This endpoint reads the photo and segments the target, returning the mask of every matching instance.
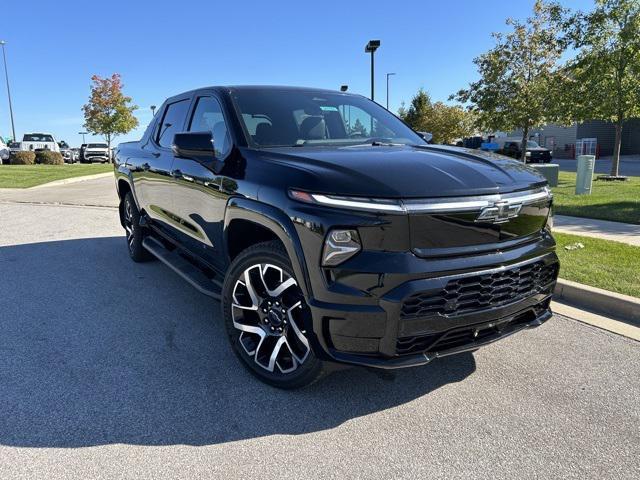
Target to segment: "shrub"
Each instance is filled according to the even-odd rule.
[[[10,159],[10,164],[15,165],[30,165],[34,164],[36,156],[34,152],[30,151],[18,151],[12,153]]]
[[[40,150],[35,153],[36,159],[36,163],[40,164],[53,165],[63,165],[64,161],[63,157],[59,152],[55,152],[50,150]]]

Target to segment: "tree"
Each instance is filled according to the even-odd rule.
[[[350,129],[349,133],[351,134],[355,134],[357,133],[365,137],[367,136],[367,130],[365,126],[362,123],[359,118],[357,118],[354,124]]]
[[[429,131],[428,121],[432,108],[432,102],[428,93],[421,88],[411,100],[411,104],[408,109],[405,109],[403,105],[398,112],[399,116],[412,127],[415,131]]]
[[[556,3],[546,3],[542,0],[536,0],[533,10],[533,15],[524,22],[508,18],[506,23],[512,29],[507,33],[494,33],[495,47],[473,60],[480,74],[480,79],[470,84],[468,89],[462,90],[451,97],[465,103],[469,103],[483,129],[496,131],[522,129],[522,160],[525,161],[526,144],[530,129],[552,122],[567,123],[571,120],[565,110],[559,108],[565,76],[558,66],[561,56],[566,48],[563,28],[566,11]]]
[[[408,109],[401,107],[398,115],[415,130],[428,132],[432,134],[434,143],[453,143],[456,139],[471,136],[475,131],[473,114],[458,106],[451,106],[441,102],[432,103],[429,94],[421,88],[413,98]]]
[[[119,74],[115,73],[109,78],[102,78],[97,75],[92,76],[91,94],[88,103],[83,106],[85,121],[84,127],[91,133],[104,136],[111,153],[111,141],[118,135],[125,134],[138,127],[138,119],[132,114],[138,107],[131,104],[132,99],[122,93],[123,85]]]
[[[572,19],[571,37],[574,47],[578,49],[577,55],[568,65],[571,83],[567,91],[571,93],[570,105],[575,118],[580,121],[595,119],[613,122],[615,126],[615,139],[611,175],[619,176],[619,162],[624,122],[631,117],[640,116],[640,33],[640,0],[597,0],[596,8],[588,14],[578,12]]]

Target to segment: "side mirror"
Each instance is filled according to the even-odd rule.
[[[426,132],[417,132],[427,143],[431,143],[431,142],[433,138],[433,134]]]
[[[191,132],[175,133],[172,145],[172,151],[176,157],[191,159],[210,167],[218,174],[223,162],[216,159],[212,133],[208,131],[204,132]]]

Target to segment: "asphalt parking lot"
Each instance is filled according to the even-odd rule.
[[[621,157],[619,168],[620,175],[635,176],[640,176],[640,156],[636,155],[627,155]],[[610,157],[606,157],[595,160],[594,172],[597,174],[609,174],[611,170],[612,161]],[[553,159],[552,163],[556,163],[560,165],[560,171],[576,172],[577,165],[576,159]]]
[[[640,343],[557,315],[539,329],[518,334],[474,353],[439,360],[428,366],[390,373],[354,368],[341,369],[310,388],[289,393],[258,383],[234,358],[224,336],[218,305],[191,288],[160,263],[134,264],[128,258],[115,208],[6,202],[0,195],[0,269],[2,281],[0,307],[0,478],[337,478],[636,478],[640,477]]]

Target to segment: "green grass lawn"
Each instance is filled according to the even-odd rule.
[[[113,171],[113,166],[109,164],[80,164],[66,165],[0,165],[0,188],[27,188],[57,180],[81,176],[101,173]]]
[[[553,188],[554,198],[554,212],[557,214],[606,220],[628,223],[640,224],[640,177],[632,177],[626,182],[616,182],[594,181],[591,195],[575,195],[576,174],[569,172],[560,172],[559,183],[558,187]]]
[[[567,234],[553,233],[558,244],[557,251],[561,263],[560,276],[565,279],[623,294],[640,297],[640,247],[625,244],[617,242]],[[585,249],[567,250],[563,247],[577,242],[583,243]]]

